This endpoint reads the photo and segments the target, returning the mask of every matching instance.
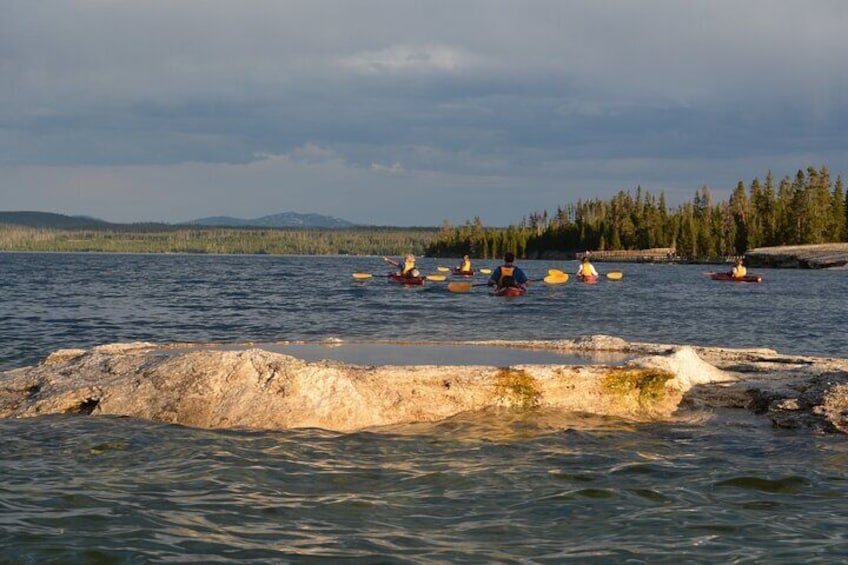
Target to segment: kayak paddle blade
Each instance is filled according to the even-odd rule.
[[[372,278],[373,275],[369,273],[353,273],[353,278],[359,280],[363,280]]]
[[[562,284],[568,281],[568,274],[562,272],[559,275],[555,274],[551,274],[545,277],[544,277],[543,281],[548,284]]]
[[[448,291],[456,293],[470,292],[473,285],[469,282],[450,282],[448,285]]]
[[[622,272],[613,271],[615,272],[610,272],[606,274],[606,277],[611,280],[621,280],[623,276]]]
[[[446,280],[446,276],[444,275],[427,275],[426,278],[428,281],[441,282]]]

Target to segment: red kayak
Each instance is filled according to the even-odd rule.
[[[424,284],[425,277],[420,276],[416,277],[404,277],[399,275],[393,274],[389,274],[388,277],[389,281],[401,284],[408,285],[413,285],[420,286]]]
[[[595,275],[586,276],[582,275],[578,275],[577,279],[581,282],[590,283],[594,283],[596,282],[598,277]]]
[[[762,277],[759,275],[748,275],[739,278],[735,277],[728,273],[709,273],[710,278],[714,280],[728,281],[737,282],[749,282],[758,283],[762,282]]]
[[[494,294],[495,296],[510,297],[522,296],[526,293],[526,289],[522,287],[510,286],[495,289]]]
[[[464,271],[457,268],[452,268],[454,269],[451,269],[452,274],[459,276],[463,276],[470,277],[474,275],[474,271],[472,270],[468,271]]]

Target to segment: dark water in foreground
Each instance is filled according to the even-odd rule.
[[[848,442],[845,438],[776,429],[748,414],[705,414],[702,421],[647,425],[562,413],[493,411],[439,423],[349,434],[312,430],[277,432],[199,430],[128,419],[54,416],[20,421],[0,420],[0,563],[348,562],[357,563],[620,563],[833,563],[848,560],[848,536],[843,525],[848,511]],[[765,271],[762,285],[742,285],[709,281],[696,266],[617,265],[625,279],[589,285],[535,286],[525,298],[504,300],[488,296],[481,287],[468,294],[451,294],[437,284],[406,290],[376,279],[364,284],[351,281],[351,271],[386,272],[379,258],[339,258],[0,254],[0,369],[35,363],[54,349],[132,340],[234,343],[244,341],[406,339],[428,341],[504,338],[551,339],[606,332],[629,340],[775,348],[782,352],[846,356],[848,272]],[[574,264],[527,262],[528,275],[540,279],[551,266],[573,271]]]

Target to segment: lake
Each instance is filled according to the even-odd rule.
[[[440,422],[345,434],[314,429],[279,432],[197,429],[122,418],[59,416],[0,422],[0,563],[120,563],[187,562],[518,563],[839,562],[848,558],[848,537],[842,529],[848,506],[848,443],[844,437],[774,429],[750,414],[717,413],[704,422],[642,425],[584,414],[488,411]],[[338,354],[398,355],[385,341],[442,342],[493,339],[560,339],[603,333],[634,341],[737,347],[770,347],[782,353],[847,357],[848,271],[763,270],[760,285],[711,281],[697,265],[595,264],[600,272],[623,271],[623,280],[549,285],[540,281],[551,267],[575,273],[576,262],[519,262],[534,282],[524,298],[495,298],[483,286],[453,294],[439,281],[414,289],[388,283],[386,263],[376,257],[312,257],[0,253],[0,370],[35,364],[56,349],[132,341],[234,344],[298,341],[301,356],[322,356],[327,344],[342,344]],[[426,274],[452,262],[424,258],[419,264]],[[446,359],[462,362],[463,350],[445,349]],[[354,281],[352,272],[373,272],[372,280]],[[480,359],[501,360],[497,351],[483,350]],[[476,268],[496,265],[478,260]]]

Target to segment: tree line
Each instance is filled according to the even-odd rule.
[[[667,206],[664,192],[657,197],[637,186],[635,194],[622,190],[609,200],[596,199],[582,200],[557,209],[555,213],[534,212],[517,224],[502,228],[485,228],[478,216],[458,227],[444,222],[438,235],[426,249],[426,254],[433,256],[459,256],[466,254],[480,258],[495,259],[510,251],[523,258],[538,258],[557,254],[572,255],[582,251],[631,250],[655,248],[674,248],[678,257],[694,261],[719,259],[743,255],[747,250],[759,247],[848,241],[848,202],[840,175],[834,181],[826,167],[816,168],[811,166],[777,182],[770,171],[762,181],[757,177],[747,186],[740,180],[727,201],[715,202],[709,188],[705,186],[696,191],[693,199],[672,210]]]

